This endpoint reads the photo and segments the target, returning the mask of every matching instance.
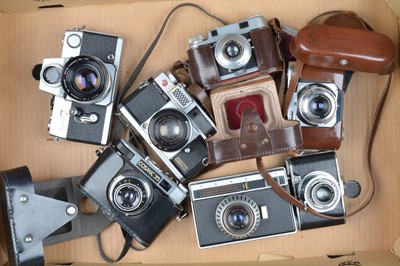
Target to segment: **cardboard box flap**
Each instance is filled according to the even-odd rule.
[[[385,1],[391,10],[399,17],[400,17],[400,1],[396,0],[385,0]]]
[[[238,266],[242,265],[251,266],[261,266],[259,265],[268,266],[322,266],[320,265],[329,266],[399,266],[400,262],[398,258],[389,252],[358,252],[353,255],[336,257],[337,258],[319,257],[300,259],[280,260],[257,262],[239,262],[195,263],[160,264],[121,264],[126,266],[130,265],[135,266],[135,265],[158,266],[214,266]],[[73,263],[72,266],[91,266],[98,265],[100,264],[86,263]],[[56,264],[47,264],[47,266],[59,266]]]

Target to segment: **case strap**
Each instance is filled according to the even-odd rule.
[[[282,107],[282,113],[284,117],[286,117],[290,102],[293,96],[295,90],[297,86],[304,64],[304,63],[300,61],[296,61],[295,65],[294,66],[289,85],[283,100]]]

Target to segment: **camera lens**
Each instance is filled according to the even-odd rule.
[[[64,90],[68,96],[75,100],[86,103],[91,103],[99,101],[109,92],[111,81],[111,76],[104,64],[101,60],[91,56],[79,56],[71,58],[65,65],[62,75],[62,85]]]
[[[335,116],[336,111],[337,107],[337,98],[335,94],[327,87],[320,84],[312,84],[301,90],[298,97],[299,107],[298,111],[300,119],[304,122],[308,124],[313,125],[325,124],[332,120]]]
[[[150,122],[149,127],[149,135],[150,139],[155,146],[160,149],[167,151],[175,151],[180,149],[185,146],[189,139],[191,133],[191,129],[189,120],[186,115],[179,111],[174,109],[163,109],[154,115]]]
[[[250,198],[243,195],[233,195],[223,199],[219,204],[216,210],[216,216],[215,216],[217,225],[221,232],[233,239],[241,239],[246,238],[252,235],[256,230],[259,224],[260,220],[260,215],[258,207],[256,203]]]
[[[242,68],[247,65],[252,55],[251,46],[249,42],[246,38],[241,35],[237,34],[227,34],[216,42],[214,50],[214,54],[215,58],[219,65],[227,69],[233,70]]]
[[[132,185],[122,187],[115,195],[115,198],[118,205],[134,209],[138,206],[138,202],[141,202],[142,195],[140,190],[136,187]]]
[[[151,200],[151,194],[152,196],[150,185],[147,181],[134,176],[124,175],[120,175],[113,179],[109,186],[108,195],[110,203],[119,211],[127,215],[136,215],[144,211],[147,207]]]
[[[342,195],[339,182],[331,175],[329,173],[320,171],[316,171],[308,174],[304,176],[298,187],[298,194],[302,200],[306,202],[307,206],[311,208],[320,213],[325,212],[332,210],[337,207],[340,202]]]

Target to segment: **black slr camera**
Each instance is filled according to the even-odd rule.
[[[195,226],[197,234],[198,244],[200,248],[205,248],[274,236],[292,233],[296,232],[297,228],[292,205],[277,195],[258,172],[251,172],[242,174],[192,182],[189,183],[189,188]],[[282,167],[269,170],[270,175],[278,182],[282,188],[289,191],[289,186],[285,168]]]
[[[61,58],[47,58],[43,60],[39,89],[53,95],[51,103],[52,114],[48,126],[50,134],[58,139],[64,139],[94,144],[107,145],[109,137],[113,112],[113,105],[118,83],[120,64],[123,42],[123,38],[117,36],[96,32],[77,30],[69,30],[64,34]]]
[[[216,131],[214,123],[201,107],[187,92],[183,83],[179,83],[171,73],[161,73],[150,79],[144,82],[118,106],[121,113],[132,129],[139,133],[142,138],[148,143],[153,150],[176,177],[182,182],[184,182],[192,178],[208,165],[208,154],[205,139],[214,134]]]
[[[245,20],[241,21],[214,29],[208,32],[208,37],[201,34],[193,37],[189,39],[190,48],[187,52],[191,76],[194,82],[206,89],[214,89],[224,84],[235,83],[261,74],[262,73],[268,74],[275,71],[282,66],[276,42],[271,29],[266,22],[265,17],[258,15],[254,15]]]
[[[105,149],[93,166],[88,171],[79,182],[79,186],[84,194],[96,203],[106,216],[111,220],[116,222],[130,235],[144,247],[148,247],[162,230],[174,217],[178,217],[181,213],[183,209],[181,205],[184,201],[188,192],[182,185],[178,185],[162,172],[151,160],[142,156],[132,145],[122,139],[116,146],[111,146]]]
[[[330,152],[316,153],[290,158],[286,161],[286,165],[291,184],[292,194],[301,201],[308,207],[319,213],[326,215],[340,217],[345,216],[345,209],[343,196],[345,195],[344,185],[340,176],[335,152],[331,151]],[[303,211],[296,208],[296,214],[299,230],[303,230],[345,223],[345,219],[334,219],[322,218]]]

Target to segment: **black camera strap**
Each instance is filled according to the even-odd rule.
[[[147,248],[140,249],[136,248],[132,245],[133,237],[126,232],[126,231],[121,228],[123,236],[124,236],[124,244],[122,249],[120,253],[116,259],[112,259],[107,255],[105,253],[102,244],[101,237],[101,233],[99,233],[96,237],[96,241],[98,249],[100,255],[104,261],[110,264],[116,263],[123,259],[130,249],[131,248],[132,248],[137,251],[141,251],[146,249]]]

